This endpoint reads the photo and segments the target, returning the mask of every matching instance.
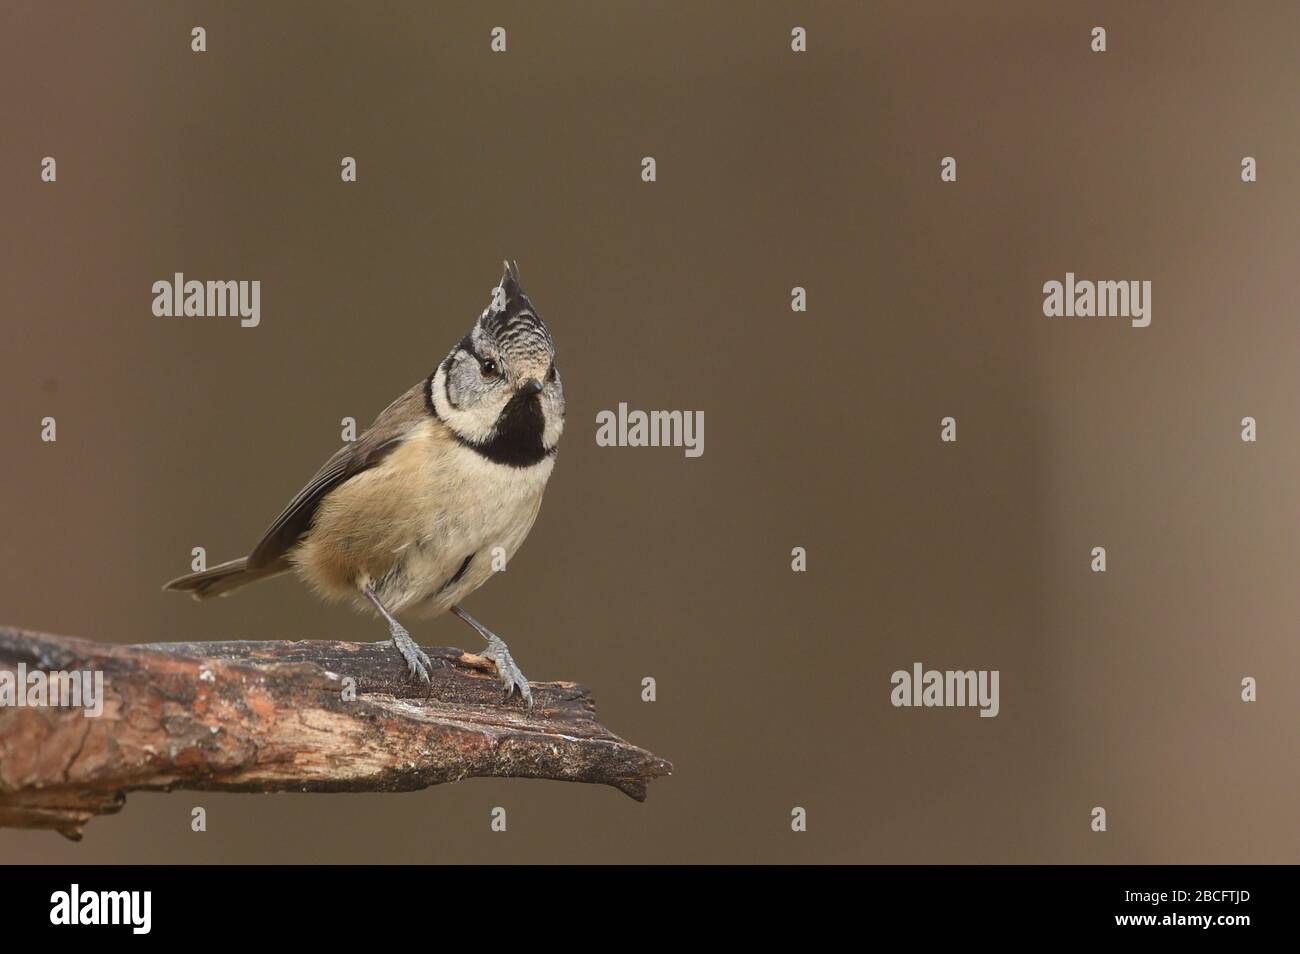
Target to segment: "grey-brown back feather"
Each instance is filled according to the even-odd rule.
[[[310,529],[319,504],[328,493],[353,477],[375,466],[399,447],[407,434],[427,416],[424,394],[425,382],[421,381],[389,405],[356,441],[345,445],[329,458],[312,479],[299,492],[270,526],[247,559],[249,570],[268,568],[287,557],[289,552]]]

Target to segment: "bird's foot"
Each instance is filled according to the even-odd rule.
[[[505,642],[495,635],[488,635],[488,647],[478,655],[494,662],[500,679],[505,691],[504,699],[508,700],[516,689],[527,707],[532,708],[533,698],[529,683],[515,663]]]
[[[412,677],[417,677],[426,685],[431,685],[431,679],[430,675],[432,663],[429,657],[415,642],[404,628],[399,625],[395,624],[390,628],[392,636],[391,642],[406,662]]]

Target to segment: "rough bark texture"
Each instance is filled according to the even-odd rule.
[[[505,704],[492,662],[456,648],[425,648],[435,664],[431,689],[410,680],[397,653],[381,644],[315,641],[146,644],[119,646],[0,627],[0,670],[103,671],[104,713],[88,719],[81,708],[0,706],[0,826],[53,829],[77,839],[91,817],[120,811],[127,791],[187,789],[252,792],[293,791],[407,791],[473,776],[530,777],[609,784],[642,801],[650,779],[672,773],[668,762],[613,735],[597,721],[589,689],[571,682],[533,683],[534,709],[526,710],[516,696]],[[349,678],[355,681],[355,698],[345,693]]]

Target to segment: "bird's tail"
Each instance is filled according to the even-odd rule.
[[[289,561],[282,558],[262,567],[249,568],[247,556],[223,563],[206,570],[179,577],[166,583],[162,589],[189,592],[199,600],[228,593],[250,583],[277,575],[290,569]]]

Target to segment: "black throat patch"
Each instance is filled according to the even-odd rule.
[[[447,426],[448,430],[457,441],[492,462],[512,467],[521,468],[532,466],[553,455],[556,449],[547,450],[543,445],[545,419],[538,395],[515,394],[498,417],[493,438],[485,441],[474,441],[461,436],[438,413],[430,395],[434,375],[430,375],[425,384],[426,407],[432,415]]]
[[[545,420],[538,394],[525,395],[517,394],[506,404],[497,421],[494,436],[486,442],[461,441],[493,462],[519,468],[531,466],[540,462],[553,453],[543,447]]]

